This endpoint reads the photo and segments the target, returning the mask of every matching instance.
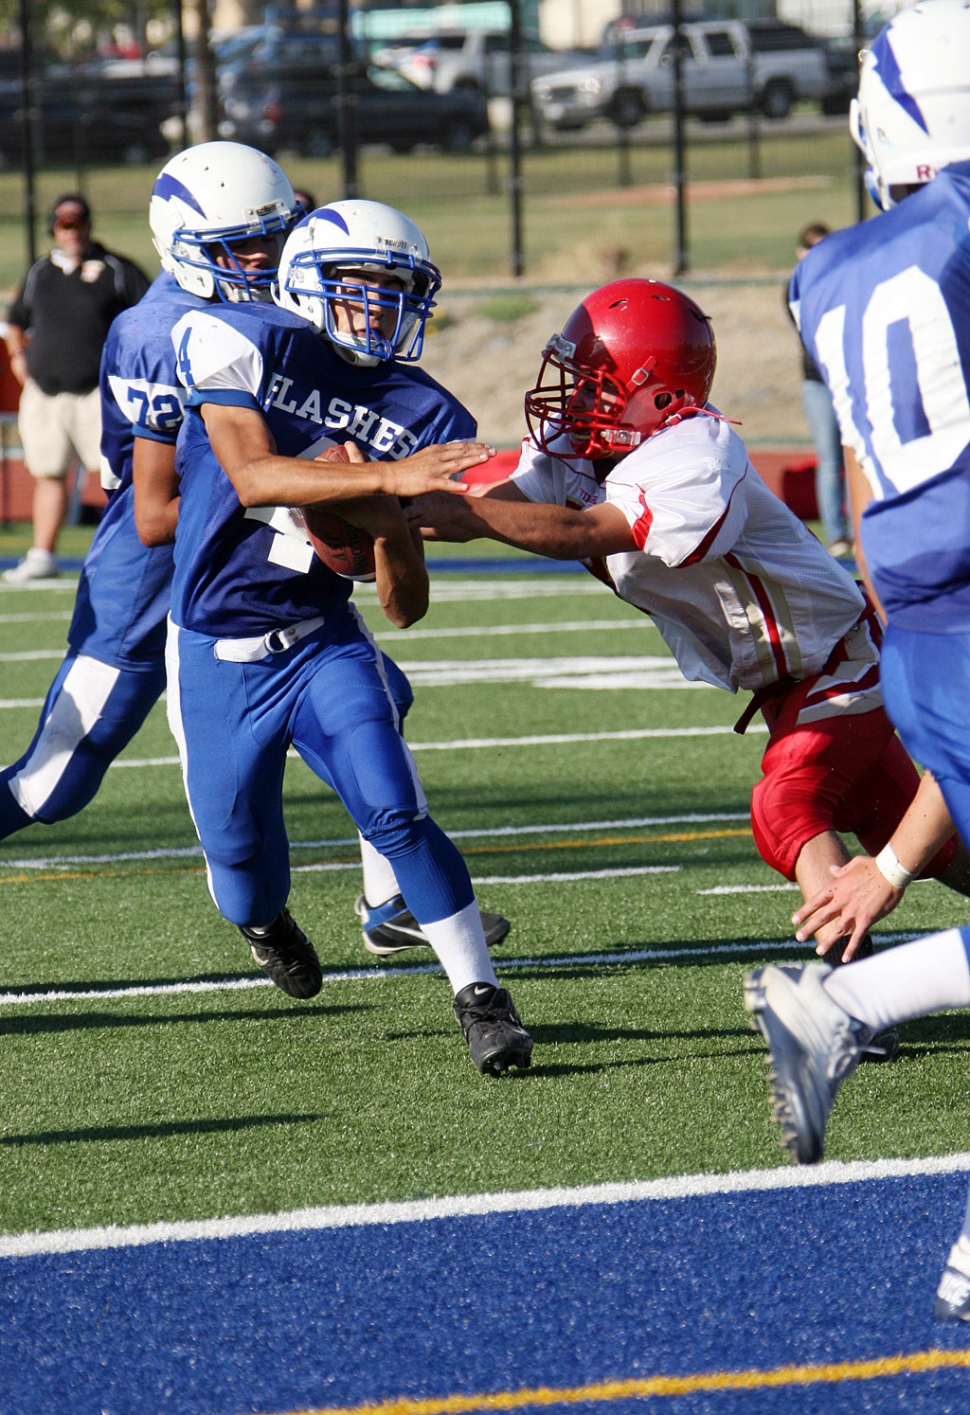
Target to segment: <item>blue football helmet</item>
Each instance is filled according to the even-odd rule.
[[[862,52],[859,92],[850,109],[850,132],[868,160],[867,185],[874,202],[884,211],[896,204],[893,191],[927,183],[949,164],[970,159],[970,4],[965,0],[924,0],[900,12],[882,29],[870,49]]]
[[[233,245],[260,237],[277,237],[278,247],[303,210],[296,203],[291,185],[281,168],[267,155],[242,144],[221,141],[197,145],[178,154],[165,165],[154,184],[149,211],[150,227],[163,269],[172,274],[184,290],[201,297],[233,301],[271,298],[271,288],[276,277],[279,248],[268,267],[247,274],[234,253]],[[228,269],[215,263],[219,253],[229,260]]]
[[[441,282],[440,272],[430,260],[427,242],[417,225],[396,209],[376,201],[348,200],[328,204],[308,213],[288,237],[280,260],[277,303],[304,318],[350,362],[370,366],[394,358],[404,361],[416,361],[422,353],[425,327]],[[356,318],[339,322],[336,305],[356,311]]]

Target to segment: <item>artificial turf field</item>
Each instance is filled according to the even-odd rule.
[[[371,591],[357,592],[364,614],[416,687],[407,728],[434,815],[464,849],[482,905],[514,920],[496,963],[536,1041],[532,1071],[492,1081],[471,1068],[443,978],[418,951],[382,967],[362,949],[352,905],[359,887],[352,828],[337,800],[295,759],[285,783],[294,875],[291,909],[316,942],[328,979],[313,1002],[293,1003],[254,973],[244,944],[210,902],[161,704],[84,814],[55,828],[32,827],[0,848],[5,945],[0,956],[3,1112],[0,1128],[0,1410],[3,1414],[358,1410],[389,1401],[403,1415],[483,1409],[588,1408],[686,1413],[970,1410],[970,1342],[931,1320],[933,1292],[966,1202],[966,1015],[908,1023],[897,1063],[863,1068],[842,1092],[830,1128],[827,1164],[811,1172],[785,1166],[770,1119],[762,1042],[746,1026],[740,974],[756,962],[806,956],[789,937],[794,895],[757,858],[746,807],[766,739],[757,722],[743,739],[730,732],[742,704],[712,689],[683,687],[655,628],[585,575],[539,573],[511,558],[483,570],[461,558],[434,578],[431,613],[415,630],[385,632]],[[62,650],[74,586],[0,591],[0,711],[6,761],[25,748]],[[877,932],[888,938],[964,922],[969,905],[936,884],[919,884]]]

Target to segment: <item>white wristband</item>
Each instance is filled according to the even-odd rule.
[[[891,845],[887,844],[875,858],[876,866],[887,881],[896,889],[903,890],[911,883],[915,876],[901,864]]]

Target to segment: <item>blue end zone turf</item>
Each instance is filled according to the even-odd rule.
[[[5,1259],[0,1266],[0,1409],[22,1415],[127,1415],[271,1412],[543,1387],[564,1391],[603,1381],[860,1361],[970,1343],[970,1329],[932,1323],[935,1284],[963,1216],[967,1175],[956,1174],[545,1210]],[[639,1400],[624,1397],[585,1407],[592,1410],[738,1415],[742,1412],[963,1411],[970,1409],[970,1372],[955,1370],[829,1384]]]

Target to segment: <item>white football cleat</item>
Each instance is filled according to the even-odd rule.
[[[805,965],[767,966],[744,975],[744,1000],[754,1025],[767,1040],[770,1053],[774,1114],[780,1126],[783,1143],[800,1164],[816,1163],[823,1157],[826,1123],[841,1083],[855,1070],[870,1030],[847,1014],[827,993],[822,984],[832,970],[828,965],[814,963]]]
[[[938,1321],[951,1320],[970,1321],[970,1254],[957,1243],[952,1248],[938,1286],[933,1317]]]

